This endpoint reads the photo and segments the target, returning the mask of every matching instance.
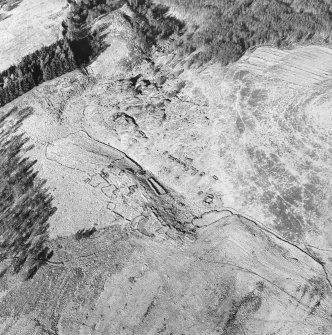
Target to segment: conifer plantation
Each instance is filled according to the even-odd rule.
[[[0,107],[6,104],[45,81],[50,80],[59,76],[76,68],[77,66],[75,62],[73,53],[66,39],[62,39],[50,45],[25,56],[18,65],[14,65],[0,73]]]
[[[28,270],[27,277],[31,276],[45,260],[52,256],[45,244],[48,238],[47,231],[48,227],[47,219],[57,210],[52,205],[52,198],[45,186],[46,181],[38,177],[34,167],[36,161],[31,161],[27,156],[29,151],[32,147],[28,145],[28,138],[18,131],[24,119],[28,117],[32,112],[30,108],[18,111],[18,108],[14,108],[0,118],[0,234],[1,238],[0,245],[0,262],[4,261],[9,266],[1,271],[5,271],[10,268],[15,272],[19,272],[26,263]],[[11,117],[12,121],[8,122]]]

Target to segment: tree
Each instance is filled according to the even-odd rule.
[[[22,81],[18,79],[17,80],[16,79],[14,83],[15,87],[15,92],[16,96],[20,96],[24,93],[22,87]]]
[[[0,87],[0,107],[4,105],[5,105],[5,100],[4,91],[2,87]]]
[[[50,80],[54,78],[52,69],[49,65],[45,65],[42,69],[43,75],[43,80],[46,81]]]
[[[15,89],[15,85],[13,81],[11,79],[7,84],[8,92],[9,102],[15,99],[18,95],[16,93]]]
[[[4,100],[4,104],[6,104],[10,102],[11,101],[10,98],[9,94],[9,90],[7,86],[6,85],[3,89]]]

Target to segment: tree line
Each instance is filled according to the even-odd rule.
[[[76,68],[77,65],[74,59],[74,55],[66,39],[62,39],[48,46],[42,48],[34,52],[23,57],[23,58],[17,65],[13,65],[0,73],[0,106],[5,105],[19,96],[27,92],[44,81],[48,81]]]
[[[45,186],[46,181],[38,177],[37,173],[34,169],[35,161],[30,160],[27,156],[28,151],[33,147],[27,145],[28,139],[21,133],[17,132],[23,121],[26,118],[32,113],[32,109],[28,108],[18,111],[17,107],[12,109],[0,117],[0,223],[0,262],[7,260],[11,261],[6,268],[2,270],[1,276],[10,268],[17,273],[27,264],[27,271],[26,276],[29,277],[48,259],[52,256],[52,252],[45,246],[48,236],[47,230],[49,217],[55,213],[56,208],[52,206],[52,197]],[[10,118],[12,121],[8,122]]]

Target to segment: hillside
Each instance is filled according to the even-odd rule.
[[[34,269],[28,261],[18,273],[9,269],[0,276],[0,334],[79,334],[268,335],[328,335],[332,333],[331,188],[332,121],[331,106],[332,51],[329,46],[330,7],[328,2],[275,1],[275,18],[285,12],[297,18],[310,17],[306,38],[295,37],[293,27],[286,28],[282,44],[272,32],[265,39],[243,36],[247,44],[239,53],[230,52],[225,59],[221,29],[237,24],[246,15],[248,22],[255,9],[264,10],[267,1],[200,1],[195,3],[168,0],[164,3],[144,1],[84,1],[69,6],[44,3],[39,19],[54,22],[45,15],[48,10],[68,19],[64,25],[69,40],[65,48],[75,56],[77,45],[88,36],[91,49],[95,52],[86,63],[45,79],[0,109],[5,124],[21,125],[12,129],[24,135],[34,147],[19,154],[33,163],[53,211],[47,218],[48,229],[42,244],[44,254],[30,258],[38,262]],[[16,63],[27,53],[35,52],[42,44],[35,40],[29,49],[19,43],[0,48],[0,54]],[[207,30],[220,39],[220,53],[210,53],[215,41],[201,40]],[[27,3],[23,0],[0,25],[9,20],[19,20]],[[44,32],[48,45],[55,43],[54,36],[47,28]],[[260,31],[267,17],[257,20],[256,32]],[[219,19],[204,20],[221,11],[224,15]],[[237,30],[234,26],[233,46],[238,44]],[[312,21],[317,33],[309,37]],[[32,111],[30,117],[23,114],[12,111]],[[3,259],[2,270],[10,259]],[[35,15],[28,9],[26,17]],[[42,52],[39,62],[44,66]]]

